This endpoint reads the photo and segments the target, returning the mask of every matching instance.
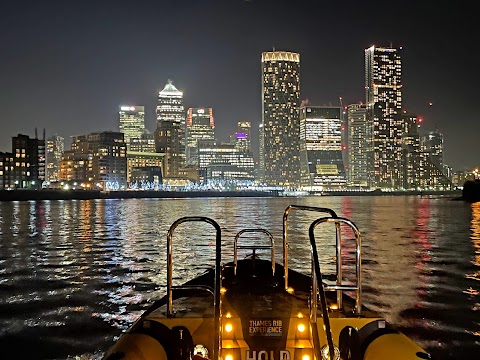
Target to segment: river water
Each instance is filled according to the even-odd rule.
[[[185,216],[209,216],[221,225],[225,260],[233,259],[233,237],[242,228],[264,228],[272,232],[276,241],[277,261],[281,261],[282,214],[289,204],[327,207],[352,220],[360,229],[363,242],[363,299],[366,306],[381,313],[388,321],[413,338],[436,359],[478,358],[480,348],[480,203],[472,204],[441,197],[396,196],[322,197],[313,196],[298,198],[224,198],[37,201],[0,203],[0,348],[3,354],[13,354],[20,359],[99,359],[112,343],[143,311],[153,300],[165,294],[166,280],[166,243],[168,227],[178,218]],[[214,264],[213,228],[195,223],[180,225],[174,236],[174,285],[203,272],[208,264]],[[292,269],[309,269],[308,225],[314,220],[313,213],[292,212],[290,219],[292,244],[289,255]]]

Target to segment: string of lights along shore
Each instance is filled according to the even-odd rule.
[[[0,189],[49,188],[115,190],[196,190],[295,189],[312,193],[339,190],[450,190],[479,175],[474,171],[454,172],[443,161],[443,135],[438,131],[422,131],[420,116],[404,111],[402,104],[402,48],[392,46],[382,47],[373,46],[365,49],[365,88],[364,101],[352,104],[343,104],[341,97],[337,106],[322,106],[310,103],[301,91],[301,54],[290,51],[266,51],[261,54],[261,108],[259,112],[258,141],[259,159],[254,159],[252,148],[252,122],[247,119],[238,119],[237,128],[228,141],[218,141],[215,132],[215,109],[209,104],[184,104],[183,92],[177,89],[171,79],[158,94],[156,109],[156,129],[147,129],[145,125],[145,106],[141,104],[120,104],[118,110],[118,131],[95,131],[88,134],[72,136],[71,149],[64,149],[64,138],[54,133],[39,139],[36,128],[34,138],[23,134],[12,137],[12,152],[0,153]]]

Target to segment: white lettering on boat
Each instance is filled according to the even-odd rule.
[[[282,336],[283,328],[283,324],[282,320],[278,319],[279,320],[249,320],[249,336]]]

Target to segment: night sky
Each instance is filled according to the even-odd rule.
[[[258,125],[261,121],[261,53],[272,49],[293,51],[301,53],[301,99],[309,99],[311,105],[339,105],[339,97],[343,98],[343,105],[364,101],[364,49],[372,46],[392,45],[403,47],[403,83],[404,109],[425,118],[424,129],[437,129],[444,133],[446,163],[456,171],[480,166],[480,121],[478,111],[480,77],[478,67],[478,31],[473,1],[365,1],[203,0],[109,1],[105,0],[47,1],[0,0],[0,151],[11,151],[11,137],[21,133],[32,136],[37,127],[40,137],[44,127],[48,136],[57,133],[65,138],[68,149],[70,136],[108,130],[118,131],[117,111],[120,104],[145,105],[147,129],[154,131],[156,95],[170,79],[184,94],[185,107],[213,107],[218,139],[227,140],[239,120],[251,121],[254,129],[254,144],[257,149]]]

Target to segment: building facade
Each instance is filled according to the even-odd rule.
[[[214,129],[215,127],[213,113],[213,108],[190,108],[187,110],[186,127],[186,165],[199,167],[198,148],[202,141],[215,141],[215,136]]]
[[[254,162],[251,153],[247,153],[237,150],[234,144],[229,143],[225,144],[219,144],[213,141],[201,141],[199,148],[199,165],[200,181],[205,182],[211,179],[212,174],[215,176],[223,176],[229,179],[233,179],[234,174],[238,175],[237,180],[254,180]]]
[[[51,182],[58,182],[60,178],[60,163],[63,155],[64,149],[64,138],[56,134],[55,134],[47,139],[46,148],[46,179]]]
[[[261,64],[262,68],[262,105],[263,145],[262,164],[264,168],[261,172],[265,183],[274,186],[295,187],[299,185],[300,175],[299,140],[300,70],[300,55],[297,53],[282,51],[262,52]]]
[[[130,144],[129,151],[136,152],[148,152],[152,153],[156,152],[156,150],[155,139],[154,134],[144,132],[139,138],[134,138],[130,139]]]
[[[251,122],[247,121],[238,121],[237,124],[237,130],[235,134],[235,144],[237,149],[244,152],[251,153],[252,152],[251,143]]]
[[[19,134],[12,138],[12,144],[13,170],[11,170],[10,179],[14,188],[41,188],[45,178],[45,130],[43,139],[38,139],[37,134],[35,134],[35,138],[31,138],[27,135]]]
[[[402,62],[399,48],[387,47],[377,47],[373,46],[365,50],[365,81],[367,116],[369,131],[368,145],[369,149],[369,184],[372,188],[393,189],[398,189],[402,187],[403,181],[401,174],[398,170],[402,162],[402,126],[400,117],[402,106]]]
[[[130,185],[137,181],[135,176],[133,176],[139,169],[143,177],[145,175],[145,171],[149,171],[153,174],[155,174],[155,178],[160,184],[162,183],[163,165],[163,154],[158,153],[154,152],[147,152],[127,151],[127,181]]]
[[[368,185],[368,174],[367,163],[368,159],[367,134],[367,113],[365,104],[352,104],[347,107],[347,120],[348,124],[347,129],[347,161],[348,171],[347,186],[354,188],[366,188]]]
[[[145,113],[144,106],[137,106],[123,105],[119,107],[119,131],[124,134],[124,140],[128,148],[130,147],[130,143],[131,139],[136,138],[140,138],[144,132],[145,128]]]
[[[170,177],[176,177],[180,176],[185,165],[185,117],[183,101],[183,93],[174,86],[170,79],[163,90],[159,92],[156,110],[156,115],[157,127],[155,133],[156,152],[165,153],[164,162],[165,176]]]
[[[327,189],[344,189],[346,186],[346,177],[345,168],[342,155],[342,132],[341,107],[313,106],[304,106],[300,108],[300,141],[301,185],[304,189],[313,191]]]
[[[114,190],[125,189],[127,185],[126,177],[127,171],[126,145],[124,141],[124,134],[119,132],[105,131],[107,132],[97,132],[86,135],[72,136],[71,151],[65,152],[64,159],[69,161],[62,161],[61,166],[67,166],[75,170],[76,174],[73,177],[82,177],[74,180],[89,182],[93,187],[105,190]],[[65,169],[61,169],[61,180],[68,180]]]

